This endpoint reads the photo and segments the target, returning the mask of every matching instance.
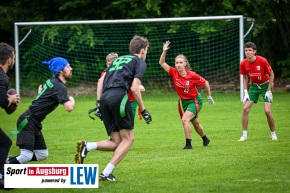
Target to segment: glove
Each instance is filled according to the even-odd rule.
[[[102,120],[103,120],[102,117],[101,112],[99,108],[100,107],[97,107],[95,113],[95,115],[101,119]]]
[[[207,98],[210,105],[214,105],[215,102],[214,101],[212,97],[210,96],[207,97]]]
[[[267,91],[265,95],[265,99],[269,99],[267,100],[271,103],[273,100],[273,96],[271,91]]]
[[[248,96],[248,92],[245,88],[244,93],[244,95],[243,102],[245,105],[246,101],[250,101],[249,94]]]
[[[141,112],[141,114],[142,116],[148,125],[152,120],[152,118],[148,111],[145,109]]]

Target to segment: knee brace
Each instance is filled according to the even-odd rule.
[[[23,164],[28,162],[32,160],[33,154],[33,152],[29,150],[25,149],[20,149],[20,155],[15,158],[19,161],[19,163]]]
[[[37,160],[40,161],[45,160],[48,156],[48,149],[45,149],[41,150],[34,150],[35,155]]]

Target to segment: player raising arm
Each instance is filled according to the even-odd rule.
[[[196,132],[200,135],[203,141],[203,146],[208,146],[210,141],[205,134],[204,129],[200,123],[198,118],[198,114],[203,106],[201,94],[198,91],[196,86],[200,86],[204,87],[206,91],[209,104],[213,105],[214,101],[211,95],[210,86],[207,80],[206,80],[200,76],[195,72],[191,71],[190,65],[186,57],[181,54],[176,56],[175,61],[175,68],[168,65],[165,61],[166,54],[169,49],[170,41],[166,41],[163,46],[163,51],[160,57],[159,63],[164,70],[172,77],[175,89],[177,93],[180,98],[179,104],[179,111],[183,126],[186,139],[186,143],[183,149],[192,149],[191,140],[192,142],[192,130],[190,125],[190,121],[194,127]],[[180,100],[183,109],[183,113],[180,105]]]

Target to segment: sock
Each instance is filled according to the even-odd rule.
[[[206,135],[205,135],[202,137],[203,141],[207,139],[208,139]]]
[[[243,130],[243,136],[247,137],[247,130]]]
[[[102,173],[106,176],[107,176],[112,173],[112,172],[115,167],[113,164],[109,163],[108,164]]]
[[[86,145],[87,151],[96,150],[97,148],[97,143],[95,142],[88,142]]]
[[[191,146],[191,143],[192,139],[186,138],[186,146]]]
[[[271,132],[271,136],[276,136],[275,130],[274,132]]]

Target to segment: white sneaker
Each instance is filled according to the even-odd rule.
[[[272,140],[277,140],[277,136],[276,135],[272,135]]]
[[[237,141],[243,141],[247,140],[247,136],[244,136],[240,137],[241,138]]]

